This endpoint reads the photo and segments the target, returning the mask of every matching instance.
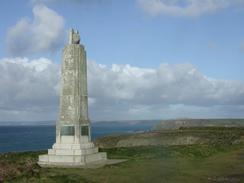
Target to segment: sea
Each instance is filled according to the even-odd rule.
[[[55,125],[23,125],[17,126],[9,125],[0,126],[0,153],[13,152],[33,151],[42,150],[46,150],[51,147],[55,141]],[[109,122],[100,122],[92,123],[91,128],[92,140],[95,140],[97,138],[109,135],[135,133],[145,131],[150,131],[156,123],[160,122],[156,120],[147,121],[143,120],[143,121]]]

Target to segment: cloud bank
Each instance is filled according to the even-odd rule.
[[[17,56],[21,56],[27,54],[32,54],[46,52],[53,52],[60,48],[63,43],[64,33],[64,21],[63,17],[59,15],[54,11],[41,4],[36,4],[33,9],[33,18],[32,20],[26,17],[19,20],[14,26],[10,28],[7,34],[7,38],[6,40],[8,52],[12,55]]]
[[[1,98],[0,103],[0,112],[1,120],[28,120],[29,117],[31,120],[36,119],[48,119],[56,117],[57,107],[57,101],[58,89],[59,67],[46,58],[42,58],[35,60],[29,60],[26,58],[5,58],[0,60],[0,82],[1,86],[0,95]],[[51,114],[54,112],[56,114]]]
[[[244,1],[242,0],[190,0],[137,0],[138,4],[148,13],[152,15],[157,15],[164,14],[174,16],[181,16],[194,17],[206,14],[211,13],[227,8],[236,6],[244,5]]]
[[[117,65],[115,64],[110,67],[98,64],[90,61],[88,65],[89,112],[92,120],[133,119],[141,119],[189,117],[244,117],[244,82],[217,80],[209,78],[200,73],[193,65],[189,64],[172,65],[166,64],[162,64],[156,69],[150,69],[135,67],[128,65]],[[0,111],[1,121],[6,120],[41,120],[56,119],[58,114],[59,76],[59,66],[44,57],[36,60],[30,60],[26,58],[5,58],[0,60],[0,83],[1,87],[0,94]]]

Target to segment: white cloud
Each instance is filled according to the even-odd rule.
[[[6,41],[8,50],[10,54],[19,56],[20,55],[37,53],[44,52],[51,52],[55,51],[60,48],[63,43],[64,33],[64,19],[54,11],[40,4],[34,6],[33,11],[33,20],[25,17],[20,19],[14,26],[10,28],[8,32]]]
[[[1,121],[6,119],[7,120],[34,120],[34,119],[38,120],[37,115],[39,119],[48,119],[56,117],[57,107],[57,103],[59,70],[59,66],[53,63],[49,60],[45,58],[41,58],[36,60],[30,60],[26,58],[5,58],[0,60],[0,83],[1,87],[0,92],[0,111]],[[2,117],[5,116],[5,119]]]
[[[188,16],[193,17],[214,12],[222,9],[234,6],[243,5],[244,5],[244,1],[242,0],[191,0],[137,0],[138,4],[148,13],[152,15],[156,15],[163,14],[175,16]]]
[[[91,120],[126,119],[171,118],[182,117],[244,117],[244,82],[238,81],[228,81],[212,79],[207,77],[202,74],[191,64],[182,64],[176,65],[162,64],[158,69],[148,69],[129,66],[131,65],[117,65],[115,64],[110,67],[89,61],[88,64],[88,77],[89,107]],[[37,120],[56,119],[58,114],[59,74],[60,66],[45,58],[41,58],[36,60],[30,60],[26,58],[6,58],[0,60],[0,114],[1,120]]]
[[[244,99],[244,82],[238,81],[229,81],[212,79],[207,77],[202,74],[191,64],[182,64],[176,65],[162,64],[158,69],[147,69],[135,67],[128,65],[113,65],[109,67],[90,62],[88,67],[89,79],[89,95],[95,102],[90,106],[92,116],[96,116],[100,119],[135,119],[189,117],[243,117]]]
[[[239,103],[244,104],[244,84],[243,82],[233,81],[216,80],[208,78],[202,74],[191,64],[183,64],[175,65],[163,64],[157,69],[146,69],[134,67],[127,65],[113,65],[111,68],[98,65],[98,64],[91,62],[89,65],[89,83],[93,83],[90,87],[90,93],[91,97],[95,98],[97,97],[96,101],[105,100],[114,102],[114,100],[120,100],[133,105],[181,104],[205,106],[218,105],[230,105]]]

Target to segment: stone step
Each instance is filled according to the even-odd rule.
[[[96,147],[92,147],[94,148],[78,149],[48,149],[48,154],[51,155],[80,155],[93,154],[98,152],[98,148]]]
[[[61,143],[65,143],[70,144],[75,143],[76,137],[74,136],[62,136],[60,137]],[[80,136],[79,141],[81,143],[88,143],[89,141],[89,137],[87,136]]]
[[[78,156],[68,155],[43,155],[39,156],[39,162],[48,163],[80,163],[85,164],[85,160],[84,156],[80,156],[76,155]]]
[[[107,156],[106,152],[98,152],[100,153],[90,154],[86,155],[85,158],[85,163],[89,163],[98,161],[107,160]]]
[[[94,144],[90,142],[82,144],[67,144],[59,143],[61,144],[56,143],[51,147],[54,149],[80,149],[93,148],[94,146]]]
[[[100,152],[102,153],[97,153],[86,155],[48,155],[41,155],[39,156],[39,160],[38,164],[42,166],[58,163],[60,165],[71,165],[69,166],[76,165],[84,165],[88,163],[105,160],[107,159],[106,153],[104,152]]]

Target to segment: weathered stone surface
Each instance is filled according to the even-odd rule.
[[[87,70],[86,53],[83,45],[80,45],[80,39],[78,31],[70,31],[69,44],[65,46],[62,57],[61,80],[60,105],[59,117],[56,126],[56,142],[51,149],[48,150],[48,154],[39,156],[39,165],[44,167],[49,166],[59,166],[63,167],[68,166],[83,166],[92,162],[100,161],[106,161],[107,157],[106,153],[99,153],[98,150],[91,141],[90,128],[90,122],[88,116],[88,107],[87,84]]]

